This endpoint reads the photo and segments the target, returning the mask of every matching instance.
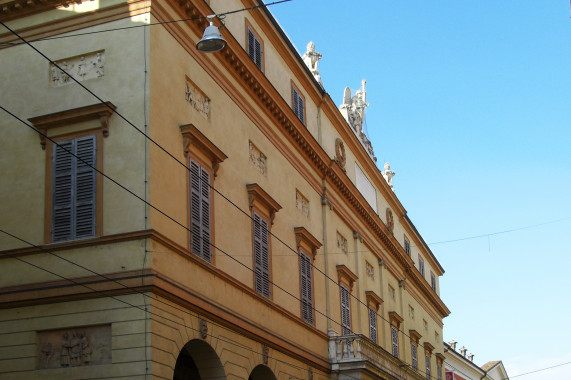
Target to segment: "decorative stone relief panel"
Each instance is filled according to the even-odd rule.
[[[209,119],[211,108],[211,100],[207,97],[203,91],[198,88],[188,77],[186,77],[185,84],[185,100],[197,111],[203,116],[207,119]]]
[[[298,190],[296,190],[296,208],[304,215],[309,218],[309,202],[307,198]]]
[[[105,55],[105,50],[89,53],[56,61],[55,62],[62,70],[58,69],[55,65],[50,63],[50,87],[59,87],[70,83],[74,83],[74,79],[81,82],[90,79],[100,78],[104,76]]]
[[[423,319],[423,327],[426,334],[428,331],[428,325],[427,321]]]
[[[337,233],[337,245],[341,252],[345,253],[343,254],[348,254],[348,243],[346,238],[338,232]]]
[[[267,175],[267,158],[265,154],[263,154],[250,140],[249,145],[249,159],[251,164],[263,175]]]
[[[409,315],[411,319],[414,319],[414,309],[410,304],[409,306]]]
[[[394,219],[393,214],[390,208],[387,208],[386,211],[386,225],[390,232],[393,233],[394,231]]]
[[[389,290],[389,294],[392,300],[394,301],[396,297],[395,295],[395,291],[394,286],[393,288],[390,284],[388,290]]]
[[[263,364],[268,365],[269,357],[269,346],[268,346],[265,344],[263,344],[262,347],[262,356]]]
[[[208,326],[207,321],[201,318],[199,318],[199,330],[201,338],[204,340],[208,337]]]
[[[374,269],[373,265],[372,265],[368,262],[366,262],[366,273],[368,277],[372,280],[374,280]]]
[[[89,326],[47,331],[41,331],[37,332],[37,369],[41,369],[84,366],[107,364],[111,364],[111,325],[103,325],[101,326]]]

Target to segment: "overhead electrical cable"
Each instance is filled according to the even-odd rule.
[[[65,35],[56,36],[33,39],[29,39],[28,42],[35,42],[46,41],[76,37],[110,32],[128,30],[138,28],[142,28],[154,26],[199,20],[204,19],[208,19],[208,16],[197,16],[199,17],[185,18],[181,19],[164,21],[124,27],[120,27],[88,32],[84,32]],[[259,8],[263,8],[274,5],[291,1],[293,0],[282,0],[251,7],[238,9],[236,10],[219,13],[213,15],[222,20],[228,15]],[[2,42],[0,45],[11,46],[16,46],[26,44],[26,42]]]

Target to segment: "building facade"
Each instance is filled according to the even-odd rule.
[[[457,342],[452,341],[448,343],[444,342],[445,372],[445,376],[446,380],[508,380],[509,377],[502,361],[490,361],[481,366],[481,367],[474,363],[474,355],[468,352],[464,346],[456,351]]]
[[[366,103],[365,81],[356,95],[347,90],[338,106],[324,89],[317,70],[319,55],[310,44],[302,58],[262,2],[251,0],[43,0],[1,0],[0,5],[1,112],[0,199],[0,377],[8,379],[94,378],[219,379],[443,379],[442,321],[450,312],[439,296],[439,277],[445,272],[415,228],[393,190],[390,167],[378,170],[371,143],[361,129]],[[212,16],[227,44],[219,53],[204,53],[195,48]]]

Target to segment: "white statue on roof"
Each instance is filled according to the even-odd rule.
[[[384,169],[381,173],[384,178],[392,190],[394,191],[393,185],[392,180],[393,182],[393,177],[395,176],[395,172],[390,169],[390,165],[387,161],[384,165]]]
[[[307,67],[309,68],[314,77],[321,86],[323,87],[319,73],[318,68],[319,61],[323,55],[315,51],[315,45],[311,40],[306,47],[306,51],[303,55],[302,58]]]
[[[376,158],[373,151],[372,144],[362,129],[365,115],[365,109],[370,105],[366,101],[366,81],[364,78],[361,83],[361,88],[357,90],[354,96],[351,96],[351,91],[349,87],[346,87],[344,91],[343,103],[339,108],[341,113],[349,124],[372,159],[376,162]]]

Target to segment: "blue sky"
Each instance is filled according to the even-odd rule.
[[[301,54],[311,39],[323,56],[319,69],[326,90],[337,104],[341,103],[345,85],[356,91],[363,79],[367,79],[366,127],[381,168],[386,160],[397,174],[394,179],[395,191],[426,242],[432,243],[490,234],[485,237],[430,245],[446,271],[441,281],[441,296],[453,313],[445,319],[444,340],[454,339],[473,353],[479,366],[490,360],[502,360],[511,376],[571,361],[571,341],[569,293],[571,210],[571,18],[568,0],[438,0],[385,0],[355,1],[295,0],[269,7]],[[571,378],[571,364],[517,378],[524,379]],[[495,232],[517,229],[500,235]]]

